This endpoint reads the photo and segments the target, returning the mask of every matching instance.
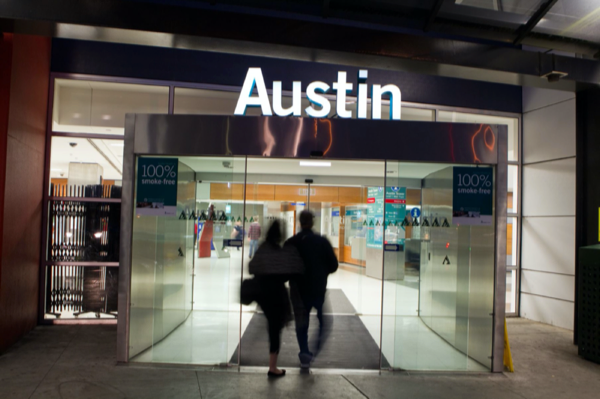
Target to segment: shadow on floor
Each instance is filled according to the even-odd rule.
[[[375,373],[319,374],[318,370],[311,374],[303,375],[292,369],[286,377],[273,381],[267,379],[265,369],[239,373],[235,370],[201,371],[192,368],[132,366],[116,365],[116,326],[49,326],[38,327],[0,357],[0,398],[145,398],[308,398],[492,398],[512,399],[559,398],[596,398],[600,389],[600,366],[578,357],[570,331],[521,319],[509,319],[508,329],[516,372],[512,374],[466,373]]]

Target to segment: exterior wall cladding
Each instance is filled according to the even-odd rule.
[[[2,226],[0,241],[1,262],[0,269],[0,353],[6,349],[35,326],[38,320],[38,307],[40,247],[41,243],[43,186],[47,115],[51,41],[47,38],[20,35],[2,34],[0,45],[0,156],[2,179],[0,183],[0,222]]]
[[[521,316],[538,321],[573,330],[574,316],[576,243],[575,239],[576,223],[576,102],[574,93],[540,89],[523,88],[523,204],[521,274]]]

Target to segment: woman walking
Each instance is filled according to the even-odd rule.
[[[280,221],[275,220],[271,225],[266,236],[266,240],[258,249],[249,265],[249,273],[255,275],[254,281],[257,289],[256,300],[263,311],[268,321],[269,346],[269,377],[281,377],[285,375],[286,370],[277,368],[277,360],[280,348],[281,332],[287,322],[292,321],[292,315],[289,295],[285,283],[294,274],[302,273],[304,268],[303,262],[294,246],[281,247],[282,237]]]

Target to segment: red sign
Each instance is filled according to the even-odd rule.
[[[385,203],[402,204],[406,204],[406,200],[404,199],[387,199],[386,198]]]
[[[375,203],[375,198],[367,198],[367,203]]]

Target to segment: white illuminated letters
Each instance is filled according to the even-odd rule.
[[[372,85],[372,112],[371,119],[381,119],[381,113],[382,93],[390,93],[390,104],[389,108],[390,112],[390,119],[401,120],[401,93],[399,87],[389,84],[382,87],[379,85]]]
[[[284,109],[283,104],[282,81],[274,81],[272,87],[273,102],[272,109],[261,68],[249,68],[234,112],[235,115],[245,115],[247,107],[260,107],[263,115],[268,116],[276,115],[281,116],[302,116],[302,83],[298,81],[292,82],[292,103],[290,107]],[[352,118],[352,111],[346,108],[347,96],[353,89],[353,84],[347,81],[347,72],[339,71],[337,81],[330,85],[321,81],[311,82],[306,88],[306,96],[312,105],[305,108],[305,112],[309,117],[318,118],[327,118],[331,111],[331,102],[325,95],[332,87],[336,92],[336,115],[340,118]],[[381,119],[382,96],[388,93],[390,97],[390,119],[399,120],[401,116],[401,91],[396,85],[388,84],[384,86],[378,85],[372,85],[371,105],[372,119]],[[360,119],[367,119],[368,95],[368,70],[359,70],[358,75],[356,110],[356,117]],[[256,87],[256,94],[252,93]]]
[[[249,68],[234,112],[235,115],[245,115],[246,109],[248,106],[253,107],[260,107],[263,115],[267,116],[271,116],[272,114],[267,91],[262,72],[260,68]],[[253,88],[256,87],[258,95],[257,97],[252,97]]]
[[[353,112],[346,110],[346,94],[351,93],[353,86],[351,83],[346,83],[347,77],[346,72],[338,72],[338,81],[333,84],[333,89],[337,91],[336,102],[336,110],[338,117],[343,118],[351,118]]]
[[[358,74],[358,88],[357,111],[357,119],[367,119],[367,104],[368,86],[366,83],[368,76],[368,70],[360,70]]]
[[[318,81],[309,84],[306,92],[308,100],[313,104],[305,109],[306,113],[311,117],[318,118],[323,118],[328,116],[331,109],[331,105],[328,99],[322,95],[318,94],[317,91],[321,93],[327,93],[330,88],[326,83]],[[313,105],[321,107],[320,110],[315,109]]]
[[[282,81],[273,81],[273,110],[277,116],[286,116],[290,115],[297,116],[301,116],[302,107],[301,100],[302,91],[301,90],[301,82],[297,81],[293,81],[293,85],[292,106],[288,108],[282,108]]]

